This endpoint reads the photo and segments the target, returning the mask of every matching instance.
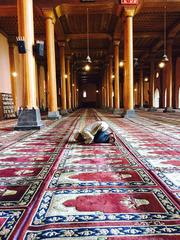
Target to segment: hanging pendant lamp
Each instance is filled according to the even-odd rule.
[[[85,70],[88,71],[90,70],[90,65],[88,64],[92,62],[90,57],[89,54],[89,16],[88,7],[87,9],[87,55],[86,60],[87,64],[85,66]]]
[[[167,8],[165,4],[164,9],[164,51],[163,56],[160,63],[159,62],[159,66],[160,68],[164,68],[164,67],[167,61],[168,63],[169,60],[166,53],[166,18]]]

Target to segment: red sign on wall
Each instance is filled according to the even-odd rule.
[[[138,4],[138,0],[121,0],[121,4],[131,5],[136,4]]]

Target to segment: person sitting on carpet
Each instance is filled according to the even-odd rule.
[[[94,141],[96,143],[111,143],[115,142],[115,137],[113,133],[107,131],[109,127],[107,123],[103,121],[97,121],[93,123],[84,127],[81,132],[77,133],[75,136],[75,140],[79,142],[83,142],[86,144],[90,144]]]

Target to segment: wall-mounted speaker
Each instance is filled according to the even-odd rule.
[[[40,40],[36,41],[35,48],[35,52],[38,56],[43,57],[44,55],[44,41],[38,41]]]
[[[18,50],[19,53],[21,54],[25,54],[26,52],[25,41],[23,40],[17,40]]]

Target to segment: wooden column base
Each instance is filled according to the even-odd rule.
[[[158,110],[154,107],[150,107],[150,109],[149,107],[147,111],[150,112],[154,112]]]
[[[68,110],[60,110],[60,114],[63,116],[68,114]]]
[[[68,113],[72,113],[73,111],[73,109],[68,109]]]
[[[108,107],[108,112],[113,113],[114,111],[114,109],[110,107]]]
[[[170,112],[171,113],[176,111],[174,109],[170,107],[166,107],[163,111],[164,112]]]
[[[120,109],[119,109],[113,109],[113,114],[120,114],[121,116],[122,112]]]
[[[14,130],[28,130],[39,129],[43,127],[43,122],[41,120],[40,110],[38,109],[34,109],[35,108],[31,109],[25,109],[21,111],[19,115],[18,120],[17,126],[15,126]]]
[[[136,114],[134,110],[125,110],[122,114],[121,116],[125,118],[131,118],[136,117]]]
[[[61,114],[60,116],[59,111],[56,111],[52,112],[48,112],[48,119],[53,119],[51,120],[60,119],[61,118]]]

